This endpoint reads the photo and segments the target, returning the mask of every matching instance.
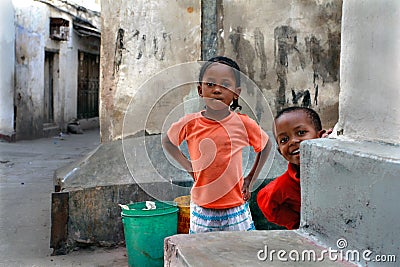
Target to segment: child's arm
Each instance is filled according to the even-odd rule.
[[[257,196],[257,203],[264,216],[266,217],[268,221],[274,223],[278,225],[283,226],[290,230],[299,228],[300,216],[299,212],[295,211],[288,205],[284,201],[280,195],[281,192],[274,191],[274,182],[270,182],[273,184],[268,184],[267,186],[260,190]]]
[[[243,195],[243,199],[246,201],[250,199],[253,182],[258,176],[262,169],[270,153],[272,147],[272,143],[270,139],[268,139],[268,141],[264,148],[261,152],[257,153],[255,161],[252,168],[247,176],[245,177],[242,191]]]
[[[164,149],[168,152],[168,154],[172,156],[186,171],[194,178],[193,168],[191,163],[181,151],[178,147],[173,144],[168,137],[168,135],[165,135],[162,140],[162,145]]]

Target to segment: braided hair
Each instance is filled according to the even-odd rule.
[[[202,65],[199,75],[199,84],[201,85],[205,71],[214,63],[219,63],[224,64],[232,68],[235,77],[236,83],[236,87],[240,87],[240,69],[237,63],[233,60],[227,57],[221,56],[217,56],[210,59]],[[238,104],[238,99],[234,98],[230,108],[233,112],[236,108],[242,109],[242,106]]]

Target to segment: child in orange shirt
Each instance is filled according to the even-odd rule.
[[[194,184],[191,191],[190,218],[190,233],[218,231],[238,231],[255,229],[247,201],[250,197],[250,191],[252,184],[265,162],[271,148],[271,144],[266,133],[261,129],[257,123],[246,115],[232,111],[239,107],[238,100],[241,91],[240,84],[240,69],[236,62],[226,57],[219,56],[208,60],[202,67],[199,74],[198,93],[205,103],[205,110],[185,116],[171,126],[163,140],[163,146],[166,150],[194,179]],[[254,164],[248,175],[244,179],[242,171],[242,147],[252,146],[257,154]],[[189,161],[180,150],[179,146],[185,139],[187,141],[190,157]]]
[[[288,229],[298,229],[300,221],[300,208],[301,204],[300,185],[300,143],[305,140],[313,139],[322,137],[326,135],[326,131],[322,129],[321,121],[319,116],[313,109],[302,107],[289,107],[279,112],[274,120],[275,124],[274,135],[278,145],[278,151],[288,162],[288,169],[285,173],[268,184],[264,188],[260,190],[257,196],[257,202],[262,212],[268,221],[287,228]]]

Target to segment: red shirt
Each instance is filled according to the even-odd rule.
[[[301,195],[300,186],[300,178],[296,177],[296,168],[290,162],[288,165],[288,170],[283,174],[268,184],[262,189],[259,192],[257,196],[257,202],[260,209],[268,221],[285,227],[290,230],[299,228],[300,218]]]
[[[255,152],[260,152],[265,146],[268,140],[268,136],[260,127],[256,122],[246,115],[238,113],[231,112],[229,116],[219,121],[215,121],[205,118],[200,112],[191,114],[185,116],[171,126],[167,133],[170,140],[174,145],[179,146],[183,140],[187,141],[188,148],[192,164],[195,179],[193,187],[191,191],[191,200],[198,205],[206,208],[223,209],[239,206],[244,203],[242,192],[243,183],[242,158],[242,149],[248,146],[252,146]]]

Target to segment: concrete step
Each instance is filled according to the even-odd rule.
[[[269,267],[292,266],[356,266],[358,266],[345,260],[346,258],[346,250],[341,251],[337,247],[331,248],[326,247],[319,244],[309,236],[299,230],[257,230],[259,231],[241,232],[218,232],[189,235],[175,235],[165,239],[164,248],[164,266],[195,267],[201,267],[216,266],[220,267],[229,266],[271,266]]]
[[[47,123],[43,124],[43,137],[50,137],[57,136],[60,132],[60,127],[54,123]]]

